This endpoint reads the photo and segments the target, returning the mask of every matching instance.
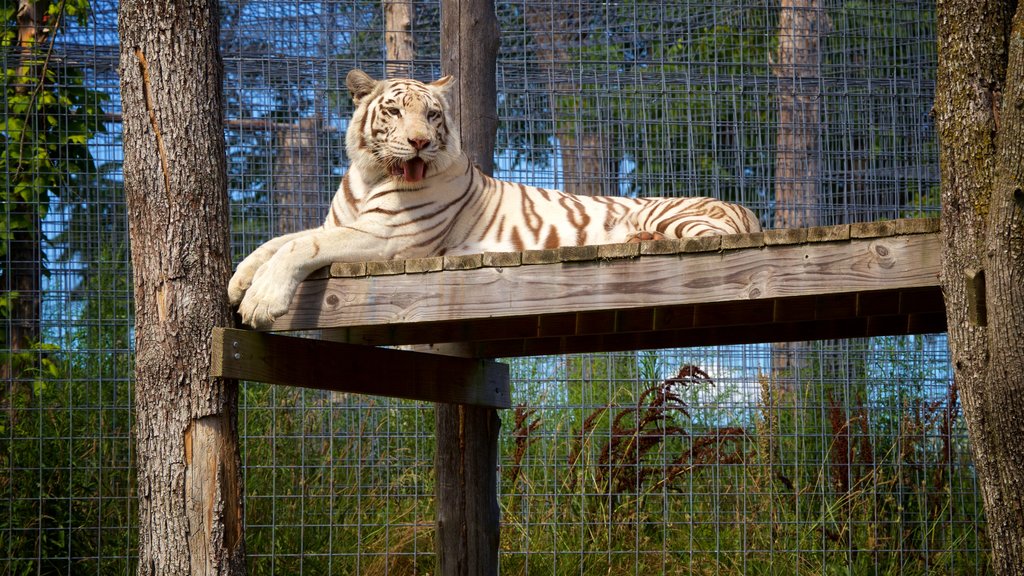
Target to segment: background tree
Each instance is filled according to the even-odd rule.
[[[810,227],[821,224],[820,195],[821,183],[821,89],[820,80],[823,40],[830,28],[829,20],[818,0],[782,0],[779,15],[776,61],[772,71],[777,80],[778,125],[775,146],[774,196],[775,200],[773,227],[778,229]],[[791,387],[796,384],[792,372],[806,367],[811,345],[806,342],[773,343],[772,350],[772,370],[775,377],[786,379]]]
[[[211,0],[162,1],[130,0],[121,2],[119,12],[121,94],[124,112],[124,187],[128,205],[136,311],[136,432],[139,518],[139,574],[241,574],[245,572],[241,478],[236,425],[237,383],[209,377],[211,328],[232,325],[225,291],[230,272],[225,144],[221,106],[223,72],[218,50],[219,4]]]
[[[820,79],[823,37],[831,30],[829,20],[818,0],[782,0],[779,16],[777,56],[773,72],[777,80],[778,123],[775,164],[775,210],[773,227],[778,228],[798,228],[818,225],[820,217],[819,202],[819,187],[821,183],[821,95]]]
[[[415,57],[415,43],[412,31],[415,25],[416,16],[414,0],[383,0],[385,31],[386,61],[386,78],[398,78],[411,76],[413,72],[413,61]]]
[[[583,101],[580,92],[581,77],[573,78],[574,70],[570,66],[574,52],[579,55],[581,42],[586,35],[585,28],[579,25],[589,19],[586,5],[552,2],[529,2],[524,7],[525,22],[533,39],[532,46],[537,65],[543,70],[548,91],[548,100],[562,165],[560,188],[566,192],[583,195],[614,195],[615,163],[612,159],[611,138],[612,127],[606,122],[599,122],[603,115],[608,120],[607,111],[602,111],[594,101]]]
[[[984,501],[995,572],[1002,575],[1019,574],[1024,562],[1024,445],[1021,441],[1024,422],[1024,190],[1024,5],[998,1],[942,0],[937,5],[938,70],[935,111],[941,149],[942,225],[946,245],[943,254],[943,282],[948,322],[948,339],[954,372],[970,434],[972,452]]]
[[[51,45],[69,19],[84,27],[89,10],[89,0],[62,0],[58,2],[19,0],[8,0],[2,3],[4,25],[2,45],[14,55],[4,73],[4,106],[0,129],[0,168],[8,177],[0,191],[4,212],[0,228],[0,316],[11,328],[0,334],[0,379],[11,384],[13,388],[0,390],[1,403],[12,409],[33,378],[48,362],[40,354],[40,328],[41,282],[47,271],[41,223],[49,211],[51,197],[67,200],[97,172],[87,142],[96,133],[102,130],[100,105],[107,99],[104,94],[83,87],[83,71],[51,56]]]

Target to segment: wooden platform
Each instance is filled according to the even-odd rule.
[[[805,229],[773,230],[755,234],[535,251],[335,265],[303,282],[288,314],[273,325],[274,331],[328,328],[331,340],[368,345],[422,344],[445,342],[465,342],[470,356],[488,358],[565,353],[944,332],[945,316],[939,284],[940,244],[937,220],[913,219]]]

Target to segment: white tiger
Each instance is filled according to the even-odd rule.
[[[489,178],[462,153],[458,126],[449,109],[446,96],[452,85],[451,76],[429,83],[406,79],[376,81],[360,70],[352,70],[345,79],[356,107],[345,138],[350,165],[333,200],[328,217],[321,227],[275,238],[261,246],[241,262],[229,284],[229,300],[238,306],[243,322],[262,329],[286,312],[298,284],[312,271],[338,261],[351,262],[549,248],[568,245],[602,244],[651,239],[754,232],[760,230],[756,215],[739,205],[701,197],[663,199],[578,196]]]

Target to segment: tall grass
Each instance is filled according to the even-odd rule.
[[[597,407],[579,421],[561,411],[530,411],[529,427],[516,426],[510,463],[516,474],[504,476],[504,541],[507,549],[530,551],[505,555],[505,573],[710,574],[975,574],[987,571],[982,510],[966,448],[954,386],[934,400],[913,394],[884,394],[863,385],[786,387],[761,376],[754,417],[746,418],[698,404],[695,388],[713,389],[717,385],[699,368],[684,365],[679,378],[647,383],[632,404]],[[570,445],[567,461],[558,445]],[[736,397],[732,392],[719,390],[715,394]],[[518,408],[515,421],[528,409]]]

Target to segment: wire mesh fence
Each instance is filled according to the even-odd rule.
[[[985,573],[984,518],[942,335],[801,344],[789,349],[785,368],[770,344],[512,360],[514,408],[503,415],[500,481],[503,574]],[[929,112],[935,87],[934,6],[914,1],[836,0],[690,2],[634,0],[622,2],[522,0],[495,3],[503,35],[497,77],[501,126],[495,155],[498,177],[587,194],[636,195],[707,195],[743,202],[770,228],[937,215],[937,146]],[[4,206],[0,317],[4,323],[0,428],[0,573],[133,573],[135,526],[132,427],[132,291],[121,180],[116,11],[113,0],[50,1],[48,17],[38,13],[30,42],[20,2],[5,2]],[[249,570],[255,574],[413,574],[433,571],[433,420],[430,406],[411,402],[250,384],[239,395]],[[379,78],[394,71],[429,80],[440,75],[440,4],[434,1],[221,2],[226,128],[235,260],[272,236],[318,224],[346,163],[343,136],[351,106],[342,79],[355,66]],[[412,57],[388,61],[388,34],[412,37]]]

